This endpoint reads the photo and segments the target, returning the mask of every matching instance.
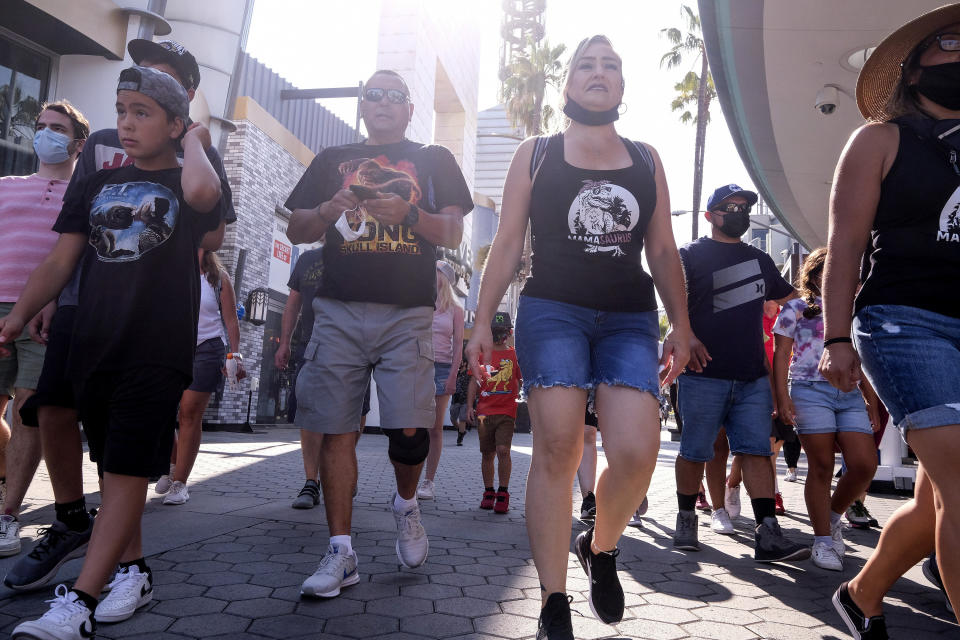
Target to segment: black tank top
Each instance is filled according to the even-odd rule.
[[[937,135],[960,123],[956,120],[938,121],[926,118],[904,117],[891,121],[900,128],[900,142],[897,156],[882,184],[880,197],[863,266],[865,281],[856,299],[856,311],[870,305],[883,304],[912,306],[953,317],[960,317],[960,298],[957,294],[960,281],[960,177],[951,164],[951,150],[955,153],[953,161],[958,164],[956,146],[937,139]],[[954,134],[954,140],[960,140],[960,134]]]
[[[548,139],[546,152],[532,188],[530,210],[533,253],[531,271],[523,290],[523,295],[553,300],[598,310],[632,312],[649,311],[657,309],[652,278],[640,266],[645,231],[656,205],[656,189],[651,158],[628,140],[621,138],[632,159],[631,167],[612,170],[593,170],[574,167],[564,161],[562,133]]]

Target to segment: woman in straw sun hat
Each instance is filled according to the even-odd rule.
[[[857,84],[857,104],[868,122],[851,136],[837,167],[831,195],[828,252],[824,275],[825,347],[819,370],[836,387],[847,392],[855,388],[863,371],[890,412],[893,421],[920,460],[914,499],[892,514],[870,559],[856,577],[840,586],[832,600],[855,639],[887,638],[881,600],[897,578],[936,548],[945,591],[960,603],[960,466],[960,384],[955,374],[960,368],[960,297],[956,296],[960,270],[960,2],[938,8],[902,26],[883,40],[864,65]],[[859,278],[863,286],[854,297]]]

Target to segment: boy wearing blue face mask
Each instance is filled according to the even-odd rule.
[[[72,104],[64,100],[44,105],[36,121],[33,145],[39,160],[39,170],[32,175],[0,177],[0,219],[4,240],[0,245],[0,318],[9,314],[22,291],[29,275],[51,250],[59,235],[51,229],[62,207],[63,195],[90,130],[89,122]],[[29,331],[13,344],[8,357],[0,357],[0,499],[3,503],[0,518],[0,557],[17,554],[20,549],[19,527],[16,518],[23,495],[6,495],[6,477],[11,477],[11,484],[26,487],[40,459],[40,441],[36,430],[24,430],[18,410],[36,388],[44,357],[46,332],[55,307],[52,303],[31,322]],[[14,398],[13,424],[7,425],[3,418],[9,396]]]

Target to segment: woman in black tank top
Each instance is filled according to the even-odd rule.
[[[507,176],[499,227],[485,267],[474,328],[466,355],[476,377],[493,350],[489,322],[519,265],[528,221],[532,231],[532,272],[521,297],[516,323],[517,351],[535,435],[526,499],[526,517],[532,552],[542,587],[543,606],[538,638],[573,639],[565,587],[571,525],[571,487],[581,455],[584,412],[588,390],[596,389],[596,408],[609,465],[598,480],[596,525],[576,539],[576,551],[591,583],[591,606],[604,622],[620,621],[625,600],[616,573],[617,541],[645,496],[659,449],[658,382],[672,382],[688,362],[690,332],[681,265],[672,232],[666,183],[657,154],[649,147],[619,137],[614,126],[624,89],[621,61],[606,37],[596,36],[583,40],[571,58],[564,91],[566,115],[572,120],[561,135],[526,140],[517,150]],[[665,339],[662,358],[657,355],[658,328],[654,284],[662,297],[672,328]],[[641,268],[641,252],[645,247],[652,277]],[[658,381],[658,361],[664,374]]]
[[[869,122],[852,135],[837,167],[831,198],[828,252],[824,274],[825,347],[819,370],[836,387],[846,392],[856,388],[862,369],[920,462],[913,500],[897,510],[886,524],[878,545],[862,572],[835,592],[833,602],[855,638],[887,638],[882,611],[883,595],[900,576],[936,548],[936,557],[927,561],[935,570],[937,560],[943,585],[954,604],[960,604],[960,482],[960,329],[960,221],[957,214],[960,204],[960,76],[960,3],[926,13],[888,36],[869,57],[858,77],[857,104]],[[863,285],[854,299],[863,254]]]

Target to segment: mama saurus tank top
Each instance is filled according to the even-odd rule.
[[[532,188],[530,208],[532,243],[532,269],[523,289],[523,295],[557,301],[603,311],[643,312],[657,309],[653,280],[641,267],[641,258],[645,231],[656,205],[656,188],[652,158],[645,148],[621,138],[632,159],[632,166],[613,170],[597,170],[574,167],[564,160],[562,133],[549,138]]]
[[[937,136],[960,125],[960,120],[938,121],[927,118],[903,117],[891,121],[901,129],[898,155],[881,185],[880,197],[863,265],[865,281],[856,298],[856,311],[870,305],[883,304],[911,306],[953,317],[960,317],[960,298],[956,295],[960,272],[960,166],[956,171],[951,162],[958,164],[960,132],[939,141]]]

